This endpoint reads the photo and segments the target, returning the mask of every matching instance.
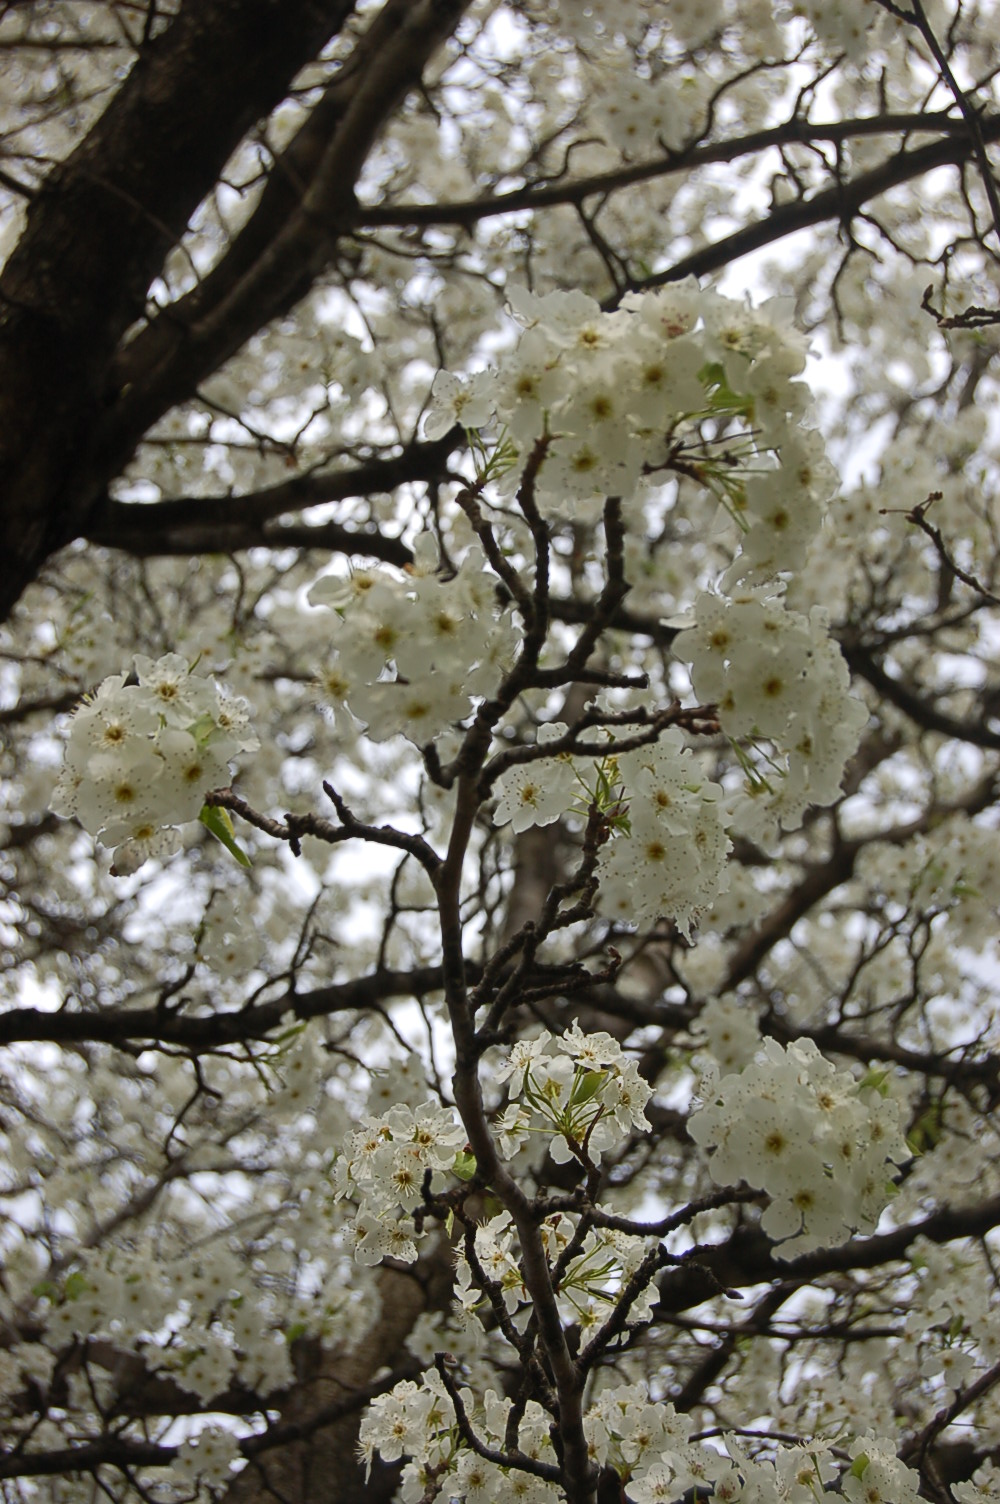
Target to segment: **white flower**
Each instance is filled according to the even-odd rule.
[[[547,825],[567,813],[579,788],[572,759],[569,755],[558,755],[553,758],[541,758],[514,764],[497,781],[498,801],[493,817],[496,824],[510,823],[514,832],[518,833],[534,825]],[[562,723],[545,723],[537,732],[537,744],[539,748],[562,737],[568,728]]]
[[[368,737],[375,742],[401,734],[417,745],[427,744],[449,726],[462,721],[469,715],[472,707],[461,680],[452,680],[443,673],[427,672],[412,683],[403,679],[383,680],[374,684],[357,686],[350,691],[349,706],[353,714],[366,723]]]
[[[168,724],[185,727],[213,708],[214,688],[209,680],[192,674],[187,660],[180,655],[173,653],[154,660],[138,654],[134,657],[140,686],[150,697]]]
[[[951,1485],[952,1491],[959,1504],[1000,1504],[1000,1465],[990,1460],[981,1465],[973,1475],[970,1481]]]
[[[502,1081],[509,1078],[509,1091],[512,1098],[519,1096],[523,1088],[525,1074],[546,1055],[548,1044],[552,1037],[546,1030],[542,1030],[534,1039],[517,1041],[511,1046],[509,1058],[501,1062],[495,1072],[497,1080]]]
[[[841,1484],[843,1495],[854,1504],[918,1504],[920,1483],[920,1475],[900,1461],[890,1443],[869,1433],[852,1443],[851,1449],[858,1471],[853,1468],[842,1475]]]
[[[742,1179],[773,1197],[761,1220],[763,1230],[782,1243],[783,1258],[808,1248],[835,1245],[861,1225],[871,1225],[890,1198],[891,1156],[906,1157],[907,1151],[900,1135],[889,1130],[890,1121],[898,1122],[898,1106],[880,1097],[869,1105],[849,1072],[838,1072],[807,1040],[783,1048],[773,1040],[764,1040],[765,1059],[753,1062],[740,1073],[727,1075],[712,1088],[711,1100],[690,1118],[689,1131],[694,1141],[713,1151],[708,1168],[717,1185],[735,1185]],[[876,1147],[856,1154],[844,1152],[844,1145],[867,1144],[869,1115],[874,1122],[885,1112]]]
[[[239,1439],[234,1433],[218,1426],[206,1426],[194,1439],[184,1442],[171,1466],[171,1475],[180,1483],[193,1483],[199,1481],[212,1486],[222,1486],[232,1477],[232,1465],[240,1456]]]
[[[477,429],[489,423],[493,415],[494,399],[493,387],[494,379],[491,372],[478,373],[464,380],[444,371],[438,371],[432,389],[432,400],[424,421],[424,432],[427,439],[432,440],[442,437],[457,424],[467,429]]]
[[[247,703],[220,694],[214,681],[192,675],[186,660],[174,653],[155,661],[137,654],[140,685],[126,685],[123,675],[110,677],[72,719],[64,769],[55,788],[53,806],[60,815],[74,816],[106,846],[118,846],[113,873],[132,873],[148,859],[163,856],[176,848],[177,840],[169,828],[196,819],[208,789],[230,781],[229,757],[239,750],[251,750],[258,744],[249,724]]]

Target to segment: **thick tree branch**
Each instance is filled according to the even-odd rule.
[[[371,459],[345,470],[307,473],[256,492],[199,498],[178,498],[147,505],[114,501],[106,496],[87,524],[84,534],[90,541],[143,557],[216,551],[229,552],[261,545],[321,547],[355,555],[367,555],[402,567],[412,562],[412,551],[398,539],[328,523],[314,527],[281,525],[277,519],[315,506],[393,490],[402,485],[444,478],[449,456],[463,440],[458,428],[439,440],[411,445],[396,457]]]
[[[904,1257],[919,1237],[940,1245],[962,1238],[980,1238],[1000,1225],[1000,1196],[965,1207],[945,1207],[921,1220],[868,1238],[854,1238],[837,1247],[821,1249],[786,1260],[777,1256],[772,1243],[758,1227],[748,1224],[737,1228],[723,1243],[693,1251],[681,1267],[670,1269],[661,1280],[656,1319],[689,1309],[730,1289],[735,1290],[776,1280],[806,1283],[834,1273],[875,1269]]]
[[[272,1000],[235,1011],[193,1017],[168,1008],[111,1008],[93,1012],[47,1011],[29,1007],[0,1011],[0,1046],[26,1041],[48,1041],[69,1045],[85,1041],[120,1046],[144,1043],[203,1050],[262,1039],[290,1012],[301,1020],[374,1007],[394,998],[421,997],[442,988],[441,967],[428,967],[406,972],[385,971],[301,993],[289,991]]]
[[[669,284],[690,275],[703,276],[733,264],[745,256],[806,229],[829,221],[847,226],[865,204],[903,184],[911,182],[943,166],[959,166],[976,158],[977,144],[966,134],[955,134],[914,149],[899,151],[875,168],[802,199],[796,199],[779,206],[762,218],[684,257],[665,270],[635,283],[636,288],[648,289]],[[981,121],[981,133],[984,144],[1000,140],[1000,114]]]
[[[459,201],[394,206],[361,205],[356,213],[356,229],[391,227],[412,228],[448,225],[467,227],[496,216],[537,211],[567,204],[580,206],[589,198],[605,199],[614,192],[638,184],[711,165],[724,164],[777,147],[800,145],[839,144],[855,139],[887,134],[906,136],[915,132],[962,138],[969,131],[964,121],[948,111],[893,113],[820,124],[797,118],[726,141],[694,146],[608,172],[577,178],[559,176],[550,181],[535,181],[505,193]]]
[[[4,476],[0,539],[5,565],[0,592],[0,617],[5,615],[48,554],[78,533],[94,497],[95,436],[107,401],[107,365],[127,327],[141,315],[149,285],[248,128],[280,101],[296,71],[315,54],[353,8],[349,0],[305,0],[291,9],[280,0],[187,0],[169,25],[144,48],[127,79],[83,142],[49,177],[29,206],[26,228],[0,276],[0,469]]]
[[[349,231],[355,204],[354,186],[370,151],[398,103],[419,83],[426,63],[456,25],[470,0],[387,0],[356,47],[348,68],[331,84],[321,119],[326,142],[310,141],[310,154],[319,154],[311,178],[297,186],[293,205],[277,222],[274,201],[269,196],[236,239],[232,249],[205,282],[167,308],[125,348],[117,365],[118,396],[102,425],[98,440],[108,474],[118,473],[144,432],[163,414],[192,395],[198,384],[230,358],[256,331],[298,303],[331,260],[338,238]]]

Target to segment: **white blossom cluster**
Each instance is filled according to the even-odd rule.
[[[592,68],[588,79],[594,100],[593,109],[607,139],[628,159],[647,155],[652,140],[669,150],[678,150],[696,129],[704,108],[704,83],[694,70],[685,74],[680,84],[665,74],[650,78],[638,75],[627,49],[601,50],[599,65]]]
[[[603,913],[630,923],[654,922],[660,915],[669,915],[686,934],[698,913],[710,905],[729,886],[726,858],[731,846],[726,833],[728,814],[722,787],[707,778],[678,730],[667,729],[654,744],[612,757],[612,769],[623,817],[613,822],[614,838],[601,849],[598,904]],[[589,787],[570,753],[561,752],[548,759],[516,763],[499,778],[494,819],[518,832],[533,824],[544,825],[565,814]],[[566,734],[564,723],[547,723],[539,728],[536,744],[541,748]]]
[[[533,1134],[545,1134],[553,1160],[562,1164],[573,1158],[584,1164],[599,1164],[601,1155],[634,1130],[644,1131],[650,1128],[643,1109],[652,1092],[633,1061],[626,1057],[617,1041],[604,1032],[584,1034],[575,1023],[561,1036],[554,1038],[544,1029],[535,1038],[518,1040],[496,1071],[496,1080],[507,1080],[511,1102],[496,1124],[500,1148],[505,1157],[512,1158]]]
[[[638,1269],[649,1246],[645,1238],[600,1225],[588,1231],[577,1254],[567,1262],[558,1281],[557,1300],[564,1321],[577,1326],[586,1340],[613,1312],[626,1283]],[[475,1257],[484,1274],[498,1289],[506,1309],[519,1327],[525,1325],[533,1310],[518,1259],[516,1233],[509,1213],[502,1212],[477,1228],[474,1237]],[[467,1320],[479,1312],[489,1315],[491,1307],[488,1296],[479,1285],[463,1248],[457,1254],[456,1294],[462,1314]],[[547,1218],[540,1228],[549,1266],[554,1266],[577,1233],[579,1217],[558,1212]],[[658,1294],[655,1281],[649,1280],[628,1309],[625,1323],[631,1326],[649,1319]]]
[[[603,913],[632,922],[653,924],[660,915],[669,916],[686,935],[695,917],[728,888],[727,856],[731,846],[727,833],[728,819],[721,786],[708,779],[678,731],[670,729],[653,745],[620,755],[616,760],[627,803],[628,835],[620,832],[602,848],[598,871],[600,876],[599,905]]]
[[[693,1140],[710,1153],[709,1170],[717,1185],[732,1186],[744,1182],[767,1193],[770,1203],[761,1217],[762,1230],[780,1243],[784,1258],[844,1241],[859,1228],[872,1228],[893,1195],[892,1169],[912,1157],[901,1128],[899,1103],[877,1090],[878,1083],[856,1080],[849,1072],[837,1070],[808,1038],[784,1047],[770,1037],[763,1042],[762,1055],[738,1073],[727,1074],[706,1090],[706,1103],[690,1117],[689,1130]]]
[[[248,922],[242,910],[241,894],[238,890],[214,892],[195,933],[196,952],[199,958],[220,978],[242,978],[256,965],[265,949],[267,937]]]
[[[496,1072],[498,1080],[508,1080],[511,1102],[497,1122],[497,1139],[502,1156],[512,1158],[532,1135],[542,1134],[554,1159],[561,1163],[573,1158],[585,1164],[597,1164],[602,1154],[632,1132],[650,1128],[643,1110],[652,1090],[615,1040],[605,1033],[585,1034],[575,1025],[555,1041],[544,1029],[534,1040],[516,1042]],[[417,1233],[412,1213],[423,1204],[425,1187],[440,1191],[444,1171],[474,1172],[474,1159],[462,1149],[466,1133],[451,1107],[427,1100],[416,1106],[398,1102],[382,1114],[366,1116],[335,1162],[332,1176],[335,1199],[353,1198],[358,1208],[353,1234],[356,1260],[373,1265],[388,1256],[411,1263],[417,1256]],[[623,1248],[616,1257],[628,1264]]]
[[[236,1253],[220,1244],[198,1254],[155,1263],[147,1248],[131,1253],[120,1249],[114,1258],[92,1252],[56,1284],[43,1283],[47,1298],[46,1329],[49,1340],[59,1345],[101,1336],[142,1354],[148,1365],[170,1375],[178,1387],[208,1403],[237,1378],[269,1394],[286,1386],[292,1375],[288,1343],[260,1300],[255,1280]],[[158,1347],[157,1335],[169,1326],[174,1336],[170,1346]]]
[[[239,1438],[231,1431],[217,1425],[210,1425],[202,1429],[199,1433],[181,1446],[179,1453],[171,1465],[171,1481],[176,1484],[192,1486],[201,1485],[206,1492],[198,1493],[197,1498],[218,1498],[216,1491],[232,1481],[233,1471],[232,1465],[240,1456]]]
[[[109,676],[72,717],[64,765],[51,802],[56,814],[77,818],[86,830],[115,851],[114,871],[131,873],[149,858],[169,854],[180,844],[176,827],[197,818],[207,790],[230,782],[229,762],[240,752],[256,750],[260,744],[249,723],[249,706],[221,689],[212,678],[194,674],[186,658],[170,653],[156,660],[137,654],[135,660],[138,683],[128,683],[126,675]]]
[[[915,1239],[909,1253],[913,1274],[906,1307],[907,1360],[925,1384],[930,1385],[937,1403],[948,1403],[1000,1355],[1000,1314],[992,1302],[988,1281],[983,1278],[981,1252],[966,1243],[941,1246],[922,1236]],[[940,1181],[952,1185],[944,1170]]]
[[[654,1399],[643,1381],[604,1387],[584,1415],[584,1429],[592,1462],[614,1467],[635,1504],[668,1504],[690,1493],[719,1504],[774,1504],[846,1497],[853,1504],[918,1504],[919,1475],[896,1458],[893,1443],[869,1431],[855,1438],[845,1458],[843,1448],[818,1438],[807,1445],[767,1442],[755,1455],[744,1441],[729,1433],[717,1444],[692,1438],[694,1422],[668,1402]],[[458,1389],[462,1407],[476,1437],[484,1447],[512,1458],[508,1467],[471,1449],[457,1424],[455,1406],[438,1372],[429,1368],[418,1381],[405,1380],[372,1402],[362,1422],[358,1449],[369,1467],[377,1451],[386,1462],[406,1458],[400,1494],[405,1504],[416,1504],[432,1484],[469,1504],[560,1504],[564,1496],[559,1485],[529,1469],[556,1463],[548,1416],[535,1401],[529,1401],[517,1426],[516,1458],[512,1456],[508,1425],[513,1402],[488,1388],[481,1398],[468,1386]],[[996,1497],[984,1475],[982,1488],[967,1487],[960,1504],[976,1504]]]
[[[352,1195],[358,1200],[358,1211],[355,1227],[355,1256],[359,1263],[374,1264],[389,1256],[409,1263],[417,1259],[416,1230],[411,1214],[422,1203],[426,1176],[452,1169],[466,1133],[451,1109],[429,1100],[415,1108],[398,1102],[383,1115],[366,1117],[361,1128],[349,1137],[344,1153],[335,1161],[333,1176],[334,1195],[338,1199]]]
[[[731,824],[742,833],[759,837],[777,825],[794,830],[808,806],[825,806],[837,799],[845,765],[855,751],[869,714],[864,702],[850,694],[850,678],[845,659],[829,634],[825,614],[816,607],[808,618],[786,609],[780,597],[764,589],[738,589],[731,597],[702,592],[675,643],[676,654],[691,665],[692,684],[701,703],[716,703],[722,728],[735,743],[770,743],[767,752],[748,762],[748,793],[731,804]]]
[[[801,381],[806,346],[777,303],[753,309],[689,281],[629,297],[611,314],[580,292],[554,292],[542,298],[512,289],[509,300],[524,329],[515,348],[495,368],[464,379],[440,373],[426,429],[433,438],[457,421],[471,429],[495,424],[518,456],[513,477],[534,454],[537,498],[559,518],[597,516],[591,504],[607,494],[632,499],[677,465],[722,505],[738,527],[739,551],[722,580],[723,593],[702,592],[690,614],[678,619],[677,655],[691,664],[694,691],[704,704],[718,704],[721,727],[737,745],[747,778],[745,790],[728,796],[705,777],[676,734],[657,748],[620,759],[628,819],[601,855],[602,910],[633,923],[671,916],[683,931],[726,890],[729,829],[762,841],[799,825],[806,807],[832,803],[868,716],[864,704],[850,695],[847,667],[819,608],[807,617],[784,608],[782,576],[795,572],[819,529],[837,480],[815,432],[803,425],[810,394]],[[579,796],[580,777],[565,749],[543,764],[527,760],[507,770],[498,783],[495,819],[518,831],[559,818]],[[559,722],[539,731],[538,747],[566,733]],[[713,443],[702,442],[705,421],[710,419]]]
[[[508,1315],[516,1315],[519,1309],[527,1313],[527,1304],[530,1299],[518,1258],[515,1229],[509,1212],[501,1212],[476,1228],[473,1241],[475,1257],[482,1271],[498,1290]],[[468,1320],[480,1311],[489,1312],[490,1302],[474,1275],[472,1267],[464,1250],[459,1248],[457,1256],[456,1282],[455,1291],[463,1316]]]
[[[362,1420],[359,1436],[359,1450],[369,1471],[376,1451],[388,1462],[397,1461],[402,1457],[420,1459],[423,1469],[441,1469],[451,1462],[457,1446],[457,1431],[454,1405],[435,1369],[427,1369],[419,1381],[403,1380],[387,1393],[372,1400]],[[418,1469],[411,1463],[404,1472],[401,1496],[405,1504],[412,1504],[423,1495],[425,1485],[417,1479]]]
[[[660,915],[670,916],[686,934],[699,913],[712,906],[728,887],[729,830],[761,839],[798,826],[807,807],[827,805],[837,798],[846,761],[855,751],[869,712],[862,701],[851,695],[848,668],[818,608],[808,618],[786,609],[778,596],[752,588],[728,597],[703,592],[678,638],[675,652],[691,664],[694,689],[702,703],[716,703],[722,728],[739,745],[747,776],[743,789],[732,795],[706,776],[676,729],[663,733],[656,744],[614,757],[628,826],[620,822],[600,858],[601,911],[630,922],[653,922]],[[571,754],[562,750],[548,759],[516,763],[499,778],[494,819],[518,832],[533,824],[546,825],[568,811],[587,785]],[[540,748],[565,736],[566,725],[558,721],[540,726],[535,744]]]
[[[794,0],[794,11],[808,22],[818,41],[833,55],[843,51],[854,63],[861,63],[881,41],[886,27],[886,13],[870,0],[850,0],[850,3],[827,4],[822,0]]]
[[[570,13],[550,0],[531,0],[530,12],[546,17],[560,34],[572,36],[605,68],[620,50],[620,37],[636,38],[652,21],[667,33],[661,46],[702,44],[723,26],[753,58],[774,60],[788,54],[801,39],[789,29],[794,17],[805,20],[822,52],[835,58],[843,54],[857,65],[901,30],[873,0],[853,0],[835,5],[824,5],[821,0],[795,0],[789,5],[750,3],[732,4],[718,3],[709,9],[693,0],[672,0],[668,11],[645,0],[593,0],[585,6],[573,7]],[[645,120],[646,129],[640,139],[644,156],[653,154],[660,139],[655,109],[651,109]],[[927,7],[939,32],[944,24],[936,0]],[[655,100],[659,91],[650,90]]]
[[[626,295],[619,309],[605,314],[594,299],[579,291],[535,295],[514,287],[508,290],[510,305],[525,331],[496,367],[463,379],[444,372],[436,378],[425,430],[433,439],[457,423],[474,430],[496,423],[525,461],[539,443],[545,446],[536,483],[538,496],[555,515],[575,519],[598,514],[586,504],[608,495],[630,498],[643,486],[665,478],[682,455],[691,473],[737,520],[743,539],[741,574],[751,569],[763,577],[799,564],[803,546],[818,530],[837,479],[815,435],[801,426],[811,395],[797,378],[805,367],[806,345],[777,301],[755,310],[688,279],[655,291]],[[703,444],[700,424],[710,418],[714,442]]]
[[[406,575],[383,567],[368,572],[356,571],[345,579],[331,574],[320,578],[308,592],[311,604],[332,608],[332,659],[319,678],[321,694],[339,704],[346,703],[352,714],[367,725],[367,737],[379,741],[401,734],[421,746],[469,715],[477,698],[493,693],[515,654],[520,635],[509,614],[498,607],[495,576],[484,571],[485,560],[478,546],[470,549],[456,575],[449,580],[440,575],[432,541],[426,534],[417,542],[415,566]]]

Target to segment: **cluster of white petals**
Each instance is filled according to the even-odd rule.
[[[90,1253],[59,1279],[44,1282],[47,1333],[54,1343],[101,1339],[142,1354],[148,1367],[169,1375],[178,1387],[207,1403],[236,1380],[257,1385],[264,1394],[283,1388],[292,1376],[288,1343],[261,1299],[255,1276],[231,1248],[218,1244],[169,1259],[152,1257],[149,1249],[119,1251],[113,1261],[101,1252]],[[158,1336],[168,1326],[174,1336],[171,1345],[160,1348]]]
[[[815,1248],[835,1246],[860,1228],[873,1228],[892,1197],[894,1168],[912,1157],[902,1132],[899,1103],[878,1091],[878,1084],[837,1069],[808,1038],[784,1047],[770,1037],[762,1042],[762,1057],[707,1087],[705,1104],[691,1116],[689,1130],[694,1141],[710,1152],[709,1170],[718,1186],[735,1186],[742,1181],[767,1193],[771,1202],[761,1217],[761,1229],[781,1244],[781,1255],[788,1258]]]
[[[604,1032],[584,1034],[576,1024],[555,1039],[544,1029],[535,1038],[517,1041],[496,1071],[496,1079],[509,1081],[510,1103],[497,1123],[501,1153],[512,1158],[533,1134],[545,1133],[552,1158],[561,1164],[573,1158],[584,1164],[598,1164],[602,1155],[634,1130],[641,1132],[650,1128],[643,1109],[652,1092],[633,1061],[626,1057],[617,1041]]]
[[[850,677],[844,657],[830,636],[824,611],[815,607],[808,618],[786,608],[780,596],[750,587],[728,596],[702,592],[675,643],[676,654],[691,665],[692,684],[700,701],[717,705],[721,726],[733,741],[750,747],[746,753],[749,776],[746,793],[731,803],[731,826],[746,835],[759,836],[777,827],[796,829],[808,806],[825,806],[837,800],[846,763],[856,750],[869,713],[863,701],[850,693]],[[770,744],[765,755],[759,754],[759,742]]]
[[[754,309],[689,280],[626,298],[611,314],[581,292],[554,292],[542,297],[514,289],[507,294],[524,332],[496,367],[462,380],[443,372],[436,381],[426,431],[437,436],[457,421],[470,428],[495,425],[510,467],[504,489],[519,481],[530,461],[534,496],[555,519],[592,520],[605,495],[634,499],[678,471],[702,485],[708,502],[722,507],[736,528],[736,548],[717,593],[703,592],[678,625],[677,655],[690,663],[693,688],[703,704],[717,704],[722,730],[738,745],[746,776],[744,789],[726,794],[705,776],[676,733],[654,748],[621,757],[620,771],[628,804],[628,838],[610,841],[601,859],[601,910],[627,922],[651,922],[666,915],[687,935],[695,918],[727,890],[728,831],[764,841],[799,825],[806,807],[833,803],[869,713],[850,693],[847,666],[819,607],[807,617],[784,607],[784,577],[795,571],[818,532],[837,482],[816,432],[805,424],[811,397],[801,380],[806,347],[780,302]],[[508,768],[499,781],[495,819],[515,831],[554,821],[579,802],[581,778],[565,745],[549,760],[527,758]],[[563,723],[541,727],[537,748],[566,734]]]
[[[439,1376],[432,1368],[422,1374],[420,1383],[409,1380],[401,1381],[388,1393],[373,1399],[362,1421],[359,1437],[359,1449],[369,1468],[377,1450],[385,1461],[398,1461],[402,1456],[422,1458],[426,1465],[439,1466],[452,1451],[455,1420],[454,1406]]]
[[[202,1429],[197,1436],[184,1443],[171,1466],[172,1480],[182,1485],[200,1485],[211,1491],[207,1497],[217,1497],[214,1491],[232,1481],[233,1471],[232,1465],[240,1456],[239,1439],[233,1432],[215,1424]]]
[[[649,1247],[648,1239],[610,1227],[592,1227],[580,1238],[578,1214],[553,1213],[540,1226],[545,1255],[552,1268],[561,1260],[557,1298],[560,1313],[565,1322],[578,1326],[585,1340],[613,1315],[629,1279],[639,1267]],[[468,1320],[479,1314],[490,1317],[493,1297],[499,1298],[516,1326],[524,1328],[533,1310],[521,1266],[516,1230],[509,1212],[502,1212],[476,1228],[473,1240],[474,1269],[464,1248],[457,1250],[456,1294],[462,1315]],[[655,1282],[649,1279],[635,1294],[625,1313],[625,1324],[630,1326],[649,1320],[657,1297]],[[577,1249],[571,1258],[563,1258],[571,1245]]]
[[[586,293],[561,291],[539,296],[511,287],[507,295],[524,332],[495,368],[461,380],[446,372],[437,378],[425,427],[429,437],[445,432],[456,422],[476,429],[494,421],[524,462],[542,446],[536,492],[551,513],[568,518],[594,515],[587,504],[608,494],[627,498],[664,475],[681,456],[688,460],[695,476],[736,518],[744,540],[739,573],[770,574],[797,566],[804,546],[817,531],[837,479],[813,433],[800,423],[811,398],[798,377],[804,368],[807,348],[779,302],[753,309],[689,279],[658,290],[624,296],[619,310],[606,313]],[[702,445],[700,425],[709,418],[722,431],[713,445]]]
[[[366,724],[368,737],[378,742],[399,734],[423,746],[454,724],[466,720],[478,699],[493,693],[515,654],[520,635],[510,616],[497,602],[495,577],[484,570],[485,561],[478,545],[470,549],[457,573],[450,579],[440,574],[435,547],[428,534],[417,541],[415,565],[405,574],[385,566],[347,576],[324,575],[310,588],[311,604],[331,608],[331,658],[317,680],[322,698],[347,706],[355,717]]]
[[[451,1109],[430,1100],[414,1108],[399,1102],[383,1115],[365,1117],[361,1128],[350,1136],[343,1153],[335,1161],[333,1179],[335,1197],[354,1197],[358,1205],[354,1234],[356,1259],[362,1264],[374,1264],[389,1256],[411,1263],[417,1256],[417,1232],[411,1215],[423,1202],[426,1179],[451,1168],[466,1134]]]
[[[716,1442],[693,1438],[693,1419],[652,1394],[642,1380],[604,1386],[584,1413],[583,1427],[592,1461],[614,1468],[635,1504],[669,1504],[691,1493],[716,1504],[805,1504],[847,1498],[854,1504],[918,1504],[919,1475],[897,1458],[893,1443],[870,1430],[855,1439],[848,1452],[819,1437],[807,1445],[767,1440],[753,1452],[747,1442],[729,1433]],[[547,1414],[530,1399],[518,1419],[513,1447],[510,1427],[513,1400],[454,1383],[465,1417],[483,1452],[471,1448],[456,1416],[455,1405],[437,1369],[427,1369],[418,1381],[404,1380],[373,1401],[361,1424],[359,1448],[369,1468],[376,1452],[388,1463],[406,1458],[401,1489],[404,1504],[416,1504],[431,1485],[470,1504],[562,1504],[563,1490],[545,1474],[556,1461]],[[959,1497],[961,1504],[993,1504],[997,1469],[988,1463]]]
[[[173,852],[180,841],[176,827],[197,818],[207,791],[230,782],[230,762],[239,753],[258,750],[259,742],[250,725],[248,704],[222,690],[213,679],[193,673],[188,661],[176,653],[155,660],[136,654],[136,684],[122,674],[109,677],[79,707],[72,718],[63,769],[50,806],[60,815],[74,817],[105,846],[115,848],[114,870],[118,873],[132,872],[149,859]]]
[[[627,804],[628,832],[619,831],[602,850],[599,866],[601,911],[630,923],[654,923],[659,916],[669,916],[686,935],[695,917],[727,889],[728,822],[722,787],[707,778],[679,732],[670,728],[653,745],[620,755],[616,760]]]
[[[686,935],[700,912],[711,906],[728,887],[727,857],[731,846],[727,833],[732,815],[722,786],[709,779],[678,730],[669,727],[654,743],[609,757],[603,777],[613,777],[617,799],[615,817],[610,822],[611,837],[600,853],[598,906],[605,915],[630,924],[654,923],[660,916],[669,916]],[[586,802],[580,791],[591,796],[594,767],[586,775],[583,762],[564,750],[550,757],[516,763],[497,782],[499,798],[493,817],[498,824],[510,823],[514,832],[551,822]],[[563,737],[567,728],[560,722],[540,726],[535,745],[540,748]]]

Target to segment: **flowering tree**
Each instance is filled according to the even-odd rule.
[[[4,1501],[568,1504],[1000,1501],[1000,1012],[996,1000],[1000,769],[999,200],[993,166],[1000,18],[991,0],[658,4],[651,0],[8,0],[0,5],[0,409],[4,772],[0,1104],[0,1472]]]

